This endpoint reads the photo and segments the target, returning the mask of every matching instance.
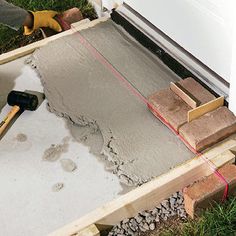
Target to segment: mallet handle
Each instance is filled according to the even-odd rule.
[[[16,106],[13,106],[11,110],[5,118],[0,124],[0,136],[6,128],[7,126],[17,113],[19,112],[20,108],[21,107],[14,105]]]

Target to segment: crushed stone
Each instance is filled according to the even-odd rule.
[[[155,230],[160,223],[168,220],[175,216],[177,216],[183,219],[187,218],[187,214],[184,207],[184,199],[182,193],[179,191],[171,195],[171,197],[161,202],[158,206],[151,210],[141,212],[133,218],[125,219],[115,226],[112,229],[107,236],[127,235],[132,236],[137,236],[141,234],[139,233]]]

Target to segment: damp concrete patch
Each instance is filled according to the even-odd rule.
[[[51,146],[47,149],[44,152],[42,159],[45,161],[54,162],[58,160],[61,156],[62,154],[67,152],[68,151],[69,143],[68,145],[69,138],[67,137],[63,138],[63,139],[61,144],[51,144]]]
[[[63,159],[61,160],[60,161],[61,165],[63,170],[67,172],[72,172],[77,169],[77,166],[76,165],[72,160],[68,159]]]
[[[19,142],[26,142],[27,140],[27,135],[23,134],[24,133],[19,133],[18,135],[17,133],[16,140]]]
[[[32,61],[41,77],[50,110],[59,116],[66,118],[77,126],[69,125],[72,134],[77,136],[76,140],[87,144],[92,152],[102,157],[112,171],[119,176],[121,181],[129,185],[139,185],[148,181],[155,176],[162,174],[194,156],[172,132],[153,116],[144,103],[130,92],[116,77],[110,70],[94,57],[93,53],[84,46],[77,34],[74,34],[57,40],[38,50],[33,54]],[[111,21],[107,21],[89,29],[81,31],[82,36],[88,41],[91,46],[96,48],[116,70],[126,78],[142,95],[146,97],[158,90],[168,87],[171,81],[175,82],[179,79],[153,55],[133,39],[125,32]],[[79,133],[75,134],[75,130],[79,129]]]
[[[52,191],[55,192],[59,192],[64,186],[64,184],[62,183],[57,183],[52,186]]]

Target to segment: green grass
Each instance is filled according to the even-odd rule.
[[[82,13],[85,17],[92,17],[90,16],[95,14],[94,13],[93,9],[87,0],[8,0],[8,2],[10,2],[13,4],[23,8],[27,10],[37,11],[38,10],[48,10],[63,11],[73,7],[79,7]]]
[[[234,198],[223,204],[218,204],[205,212],[201,217],[196,220],[188,220],[188,222],[184,223],[179,227],[166,230],[159,235],[164,236],[232,236],[236,236],[236,198]]]
[[[75,7],[79,7],[84,17],[92,19],[96,18],[96,14],[92,6],[88,2],[87,0],[9,0],[8,2],[18,6],[27,10],[35,11],[40,10],[53,10],[61,12],[70,8]],[[18,31],[15,31],[5,26],[1,25],[0,26],[0,54],[19,47],[34,41],[36,37],[32,39],[32,38],[24,36],[22,36],[22,32],[23,33],[22,29]]]

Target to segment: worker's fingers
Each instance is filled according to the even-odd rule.
[[[33,30],[26,26],[24,26],[24,35],[29,35],[33,33]]]
[[[60,25],[55,19],[51,18],[50,20],[49,18],[48,27],[49,27],[55,31],[57,32],[61,32],[62,31],[62,27]]]
[[[31,12],[33,15],[34,21],[33,26],[32,28],[26,27],[24,29],[24,34],[27,35],[31,34],[32,33],[37,29],[43,27],[48,27],[56,31],[56,32],[60,32],[62,31],[62,27],[60,25],[54,18],[58,13],[59,12],[48,10],[43,11]]]

